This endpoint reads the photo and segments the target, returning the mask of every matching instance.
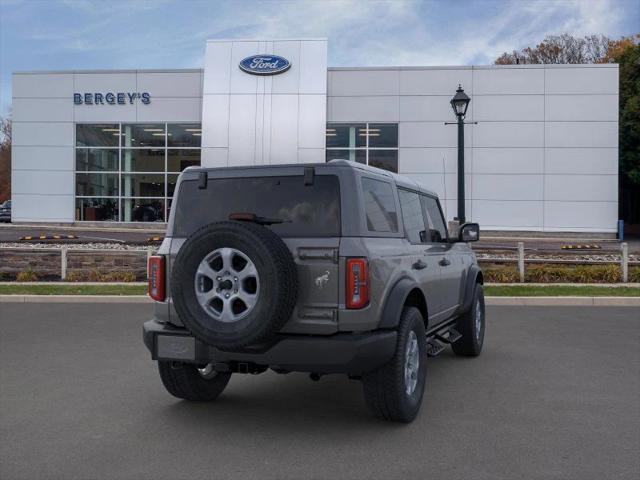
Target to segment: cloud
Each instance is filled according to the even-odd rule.
[[[202,66],[206,38],[286,38],[325,37],[329,39],[329,64],[333,66],[370,66],[487,64],[504,52],[538,43],[547,35],[567,32],[575,35],[600,34],[616,37],[638,31],[637,19],[640,14],[640,0],[492,0],[460,1],[358,0],[211,1],[207,0],[62,0],[57,2],[17,0],[0,0],[0,47],[2,108],[6,110],[11,71],[24,70],[80,68],[190,68]]]

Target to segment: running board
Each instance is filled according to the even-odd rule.
[[[427,342],[427,355],[430,357],[434,357],[438,355],[445,349],[445,345],[444,345],[440,343],[436,340],[432,339]]]
[[[452,327],[446,331],[441,334],[437,333],[433,336],[439,341],[447,344],[452,344],[459,340],[463,336]]]
[[[446,344],[452,344],[460,339],[463,336],[451,326],[442,330],[438,333],[433,333],[427,340],[427,355],[430,357],[434,357],[438,355],[446,348]]]

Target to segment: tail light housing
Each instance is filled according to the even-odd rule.
[[[346,261],[346,309],[360,309],[368,305],[369,301],[369,281],[368,262],[366,258],[348,258]]]
[[[148,263],[148,294],[153,300],[160,301],[165,301],[165,256],[150,256]]]

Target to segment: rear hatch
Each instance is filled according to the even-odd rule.
[[[339,285],[338,256],[340,237],[340,185],[338,176],[331,174],[309,174],[309,167],[289,167],[282,170],[273,167],[264,169],[210,170],[206,183],[193,172],[180,180],[170,223],[172,239],[170,264],[186,238],[201,227],[212,222],[228,220],[230,215],[236,213],[250,213],[264,218],[283,222],[264,226],[279,235],[289,248],[297,266],[299,286],[297,305],[291,318],[283,329],[283,333],[329,334],[337,332],[337,314],[339,299]]]

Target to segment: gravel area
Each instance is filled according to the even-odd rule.
[[[534,260],[538,259],[543,260],[578,260],[597,261],[620,262],[621,258],[620,254],[606,254],[588,253],[556,254],[539,254],[525,253],[525,258],[528,260]],[[509,252],[493,253],[482,253],[476,252],[476,256],[478,260],[507,259],[517,260],[518,257],[516,253]],[[629,261],[640,261],[640,255],[634,254],[629,254]]]

